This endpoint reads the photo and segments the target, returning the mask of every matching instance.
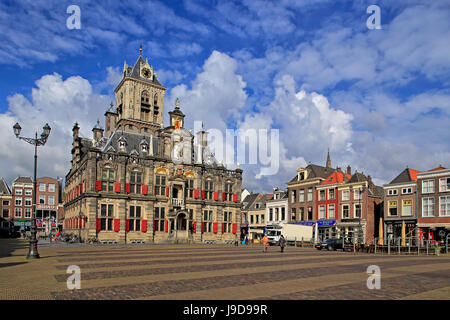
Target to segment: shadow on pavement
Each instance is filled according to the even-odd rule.
[[[19,265],[25,264],[28,262],[12,262],[10,263],[0,263],[0,268],[9,267]]]
[[[7,239],[0,238],[0,258],[12,256],[12,253],[17,250],[22,249],[27,249],[29,245],[27,241],[22,239],[17,239],[5,238]]]

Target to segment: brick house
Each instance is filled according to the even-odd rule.
[[[316,187],[316,206],[315,210],[316,214],[315,220],[319,221],[318,231],[319,231],[318,239],[325,239],[338,236],[336,224],[340,219],[340,209],[338,191],[338,187],[350,179],[352,178],[350,172],[344,173],[338,167],[335,172],[334,172]],[[348,166],[348,171],[351,169]]]
[[[385,238],[392,239],[401,237],[402,226],[405,222],[405,227],[406,237],[415,237],[416,235],[418,195],[417,190],[417,175],[419,171],[410,168],[406,168],[395,178],[390,183],[383,186],[384,192],[384,204],[383,217],[384,227],[383,234]]]
[[[3,229],[9,229],[9,222],[11,219],[13,210],[12,207],[12,201],[13,203],[12,197],[12,193],[11,189],[7,183],[4,179],[5,178],[1,178],[0,181],[0,221],[2,222],[2,226],[0,226]]]
[[[249,235],[249,218],[248,211],[249,209],[257,198],[259,194],[260,193],[251,193],[245,197],[242,202],[241,217],[240,226],[241,224],[241,239],[244,239],[244,237]]]
[[[119,243],[176,241],[181,242],[227,241],[234,240],[240,230],[242,169],[229,170],[215,159],[207,144],[207,133],[204,129],[197,133],[197,142],[195,146],[192,131],[184,129],[184,117],[178,99],[173,111],[169,112],[169,126],[164,128],[164,97],[166,88],[158,80],[152,66],[140,55],[134,66],[123,65],[123,78],[115,90],[116,108],[111,107],[105,114],[106,131],[98,123],[93,129],[93,138],[80,137],[78,124],[73,126],[73,142],[71,168],[65,178],[65,216],[64,227],[67,232],[80,233],[83,239],[96,237],[101,241],[111,241]]]
[[[450,229],[450,169],[440,166],[428,171],[417,173],[418,205],[418,214],[417,225],[420,239],[439,240],[444,240],[449,233]]]
[[[327,167],[311,164],[304,168],[300,168],[297,170],[297,174],[288,184],[288,209],[290,220],[290,222],[295,221],[300,222],[315,221],[317,216],[316,211],[316,189],[320,184],[323,181],[331,174],[335,171],[327,161]]]
[[[371,177],[358,172],[355,172],[348,181],[343,184],[338,186],[339,216],[339,220],[336,225],[338,233],[342,236],[364,244],[372,244],[374,238],[378,237],[378,222],[382,212],[383,188],[373,184]]]

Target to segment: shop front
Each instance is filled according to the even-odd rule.
[[[405,223],[405,237],[408,238],[414,238],[416,237],[416,233],[415,231],[417,223],[416,220],[386,220],[385,223],[385,237],[390,240],[395,239],[401,238],[402,234],[402,227],[404,221]]]

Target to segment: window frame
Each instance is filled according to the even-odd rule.
[[[113,168],[109,167],[104,167],[103,169],[102,167],[101,185],[102,183],[101,191],[112,192],[114,191],[115,175],[115,171]],[[105,171],[106,173],[106,179],[105,176]]]
[[[427,180],[423,180],[422,183],[422,194],[430,194],[435,192],[435,181],[434,179],[431,179]],[[426,187],[425,184],[427,184],[428,185]],[[429,185],[428,184],[431,184],[431,186]]]
[[[435,215],[435,198],[433,197],[423,197],[422,200],[422,217],[434,217]],[[431,200],[431,204],[425,204],[426,201],[430,200]],[[424,215],[425,212],[427,212],[427,215]],[[427,208],[427,210],[425,210],[425,205]],[[431,208],[432,210],[429,209]]]
[[[100,203],[100,211],[99,215],[100,219],[100,231],[114,231],[114,213],[115,211],[114,204],[108,203]],[[105,211],[102,209],[105,208]]]

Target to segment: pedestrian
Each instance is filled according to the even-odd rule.
[[[245,244],[248,245],[249,244],[249,240],[247,234],[245,237]]]
[[[286,240],[282,234],[280,237],[279,243],[281,251],[282,252],[284,252],[284,248],[286,244]]]
[[[263,251],[265,254],[267,251],[269,240],[267,235],[265,234],[262,240],[264,248]]]

